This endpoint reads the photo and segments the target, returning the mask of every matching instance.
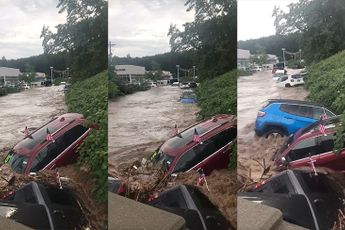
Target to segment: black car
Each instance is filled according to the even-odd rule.
[[[212,229],[222,230],[235,229],[225,218],[217,208],[210,202],[208,198],[195,187],[187,185],[180,185],[173,188],[163,192],[159,196],[159,197],[149,202],[148,204],[175,214],[181,216],[185,219],[187,229],[194,230],[214,230]]]
[[[344,210],[342,189],[340,187],[329,174],[319,173],[315,174],[315,171],[304,170],[298,169],[300,170],[286,170],[280,173],[256,187],[245,192],[239,193],[238,197],[252,201],[261,203],[278,209],[282,212],[285,221],[310,229],[331,229],[334,224],[337,220],[338,210]]]
[[[0,200],[0,215],[6,218],[12,219],[17,222],[34,229],[82,229],[82,227],[85,223],[80,206],[72,192],[66,188],[62,189],[50,185],[34,182],[30,182],[6,197]]]

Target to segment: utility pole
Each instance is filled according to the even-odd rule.
[[[53,85],[53,67],[50,67],[50,72],[51,82]]]
[[[285,60],[285,48],[282,48],[283,56],[284,67],[284,69],[286,65]]]
[[[177,78],[179,83],[180,83],[179,78],[179,71],[180,65],[176,65],[177,69]]]
[[[301,51],[303,50],[299,49],[300,59],[300,64],[301,62]]]
[[[110,40],[108,44],[109,54],[109,63],[111,63],[112,59],[112,47],[116,45],[117,44],[112,44],[112,43]]]

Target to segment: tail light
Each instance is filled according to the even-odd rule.
[[[265,116],[265,112],[261,111],[259,111],[257,115],[257,117],[264,117]]]
[[[150,195],[148,200],[149,202],[154,200],[158,198],[160,194],[157,192],[155,192],[151,195]]]

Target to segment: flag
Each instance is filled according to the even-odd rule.
[[[175,124],[175,126],[173,130],[174,135],[177,135],[179,132],[177,124]]]
[[[201,139],[195,127],[194,132],[194,134],[192,140],[194,142],[202,143]]]
[[[29,128],[28,130],[27,125],[24,130],[25,137],[28,137],[30,135]]]
[[[54,141],[53,137],[50,132],[48,128],[47,127],[46,136],[46,140],[49,141],[53,141],[54,143],[55,139]]]
[[[196,172],[198,172],[197,184],[198,186],[202,186],[205,182],[206,180],[205,175],[202,169],[200,169]]]
[[[324,113],[325,114],[320,117],[320,122],[319,129],[321,133],[325,136],[327,136],[325,127],[322,121],[323,121],[325,117],[326,117],[328,116]]]

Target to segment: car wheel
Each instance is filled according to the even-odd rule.
[[[290,84],[286,84],[285,87],[291,87],[291,85]]]
[[[284,132],[279,129],[273,129],[265,133],[265,138],[280,138],[286,136]]]

